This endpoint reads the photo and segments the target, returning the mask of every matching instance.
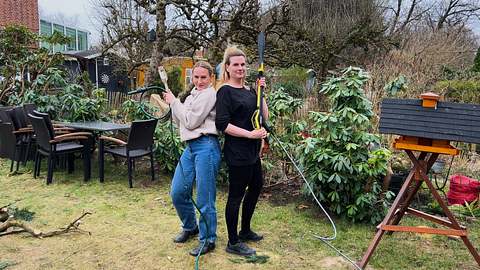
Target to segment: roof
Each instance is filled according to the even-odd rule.
[[[102,56],[102,51],[97,49],[92,49],[94,50],[75,51],[63,51],[62,54],[70,56],[77,58],[84,59],[88,59],[88,60],[96,58]]]
[[[480,143],[480,105],[476,104],[466,104],[446,102],[438,102],[436,108],[426,108],[422,107],[422,100],[418,99],[383,99],[381,106],[380,122],[379,129],[380,133],[419,137],[431,139],[436,139],[472,143]]]

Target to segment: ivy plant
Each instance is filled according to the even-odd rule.
[[[390,192],[383,194],[379,179],[386,173],[388,159],[392,156],[389,150],[378,147],[380,139],[378,135],[370,133],[371,125],[370,119],[373,114],[371,102],[364,95],[363,87],[369,78],[368,74],[359,68],[349,67],[341,72],[340,76],[332,78],[322,85],[321,93],[325,94],[331,101],[332,105],[328,112],[310,112],[308,129],[309,135],[298,148],[301,153],[300,160],[317,196],[328,205],[329,209],[338,215],[346,217],[354,221],[368,221],[375,223],[382,219],[387,209],[387,201],[393,196]]]

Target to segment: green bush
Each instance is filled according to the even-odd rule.
[[[304,130],[306,125],[304,121],[292,121],[292,116],[296,110],[303,105],[303,99],[294,98],[280,88],[267,94],[267,99],[269,110],[269,123],[274,131],[276,137],[282,142],[282,146],[290,153],[294,152],[296,147],[302,139],[301,135]],[[263,166],[266,173],[266,178],[277,179],[279,171],[287,176],[294,171],[290,162],[284,162],[288,159],[281,147],[275,139],[271,138],[269,140],[271,150],[268,154],[268,159],[264,159]]]
[[[297,66],[293,66],[286,69],[280,69],[278,72],[277,83],[273,88],[283,88],[285,92],[287,92],[291,96],[295,98],[299,98],[304,96],[305,92],[305,87],[308,76],[307,69]]]
[[[144,120],[151,119],[157,109],[154,106],[147,102],[139,101],[131,99],[129,99],[122,103],[122,112],[124,113],[126,122],[130,122],[136,120]]]
[[[369,78],[363,70],[351,67],[342,71],[341,76],[330,79],[322,85],[322,91],[333,103],[328,113],[311,112],[309,116],[310,125],[307,129],[311,137],[305,139],[298,149],[302,152],[301,161],[308,178],[312,181],[312,185],[316,194],[320,200],[327,203],[330,210],[353,221],[369,221],[375,224],[382,219],[387,209],[387,202],[381,198],[390,199],[392,194],[388,193],[382,196],[382,189],[378,179],[386,173],[388,160],[391,154],[389,150],[381,148],[376,150],[370,149],[375,145],[379,145],[380,136],[369,133],[371,126],[370,119],[373,115],[371,103],[365,96],[362,88]]]
[[[444,96],[447,101],[457,102],[472,103],[480,103],[480,95],[478,94],[480,91],[480,80],[446,80],[444,81],[440,81],[435,84],[435,89],[440,90],[444,93]]]
[[[65,72],[57,68],[51,67],[42,74],[38,75],[27,90],[22,95],[16,92],[12,93],[9,97],[8,103],[12,105],[21,105],[27,103],[32,103],[36,105],[38,110],[49,113],[53,119],[65,121],[91,121],[105,119],[105,112],[107,105],[106,93],[104,89],[99,89],[93,90],[89,96],[81,85],[65,82]]]
[[[167,121],[168,122],[159,123],[155,131],[155,151],[154,155],[159,164],[160,168],[164,171],[168,173],[173,173],[180,157],[183,152],[185,145],[180,141],[180,137],[178,135],[178,129],[171,122]]]
[[[83,89],[83,87],[77,84],[68,84],[58,97],[60,106],[60,112],[62,112],[60,119],[72,122],[79,121],[92,121],[105,119],[106,115],[104,114],[107,103],[106,94],[105,89],[97,89],[92,92],[92,98],[88,97]]]
[[[42,95],[46,93],[52,88],[50,84],[46,84],[41,89],[33,84],[40,82],[47,77],[53,78],[50,73],[56,71],[54,67],[62,64],[64,60],[63,55],[59,53],[51,54],[44,48],[33,48],[31,44],[36,44],[40,41],[47,41],[53,44],[63,44],[69,40],[60,34],[56,33],[50,37],[44,37],[40,38],[37,34],[30,32],[25,26],[8,25],[0,33],[0,73],[1,78],[0,82],[0,104],[16,102],[22,99],[26,91],[30,90],[39,91]],[[29,80],[27,80],[27,72],[31,75]]]
[[[472,68],[472,71],[476,72],[480,72],[480,46],[477,51],[476,56],[474,60],[474,64]]]
[[[182,83],[182,79],[181,77],[182,71],[181,67],[177,66],[174,66],[167,69],[168,84],[169,88],[175,96],[177,96],[182,92],[184,88],[184,84]],[[165,87],[164,86],[160,79],[159,75],[157,73],[154,81],[152,85],[157,85],[162,87],[163,88]]]
[[[275,88],[282,91],[286,93],[290,96],[296,98],[302,98],[304,95],[304,88],[302,84],[298,84],[297,82],[290,81],[288,82],[275,84],[274,88]]]
[[[283,122],[287,118],[292,115],[295,111],[303,105],[303,99],[295,98],[289,95],[288,92],[284,91],[284,88],[280,88],[267,94],[267,100],[269,112],[270,122],[274,125],[279,122]]]

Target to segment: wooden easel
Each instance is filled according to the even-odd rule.
[[[406,152],[413,164],[412,168],[397,196],[383,221],[378,225],[376,234],[359,264],[361,268],[365,267],[385,232],[404,232],[423,233],[441,235],[459,236],[462,240],[480,267],[480,257],[477,251],[467,237],[467,231],[465,227],[460,225],[448,208],[446,204],[434,187],[428,176],[428,172],[440,154],[456,156],[459,152],[457,149],[451,146],[449,141],[403,136],[395,140],[394,147]],[[435,199],[439,204],[448,219],[441,218],[410,208],[409,206],[422,184],[425,183]],[[444,229],[425,227],[403,226],[398,225],[405,213],[413,215],[447,227],[450,229]],[[420,153],[416,157],[414,151]]]

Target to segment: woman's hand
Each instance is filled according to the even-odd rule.
[[[249,134],[249,138],[252,139],[262,139],[266,137],[267,136],[267,132],[264,128],[260,128],[262,129],[254,130],[250,131]]]
[[[163,93],[163,99],[164,99],[166,103],[170,105],[175,99],[176,98],[174,94],[168,89]]]
[[[262,87],[266,88],[266,84],[265,77],[260,77],[259,81],[258,79],[258,84]]]

